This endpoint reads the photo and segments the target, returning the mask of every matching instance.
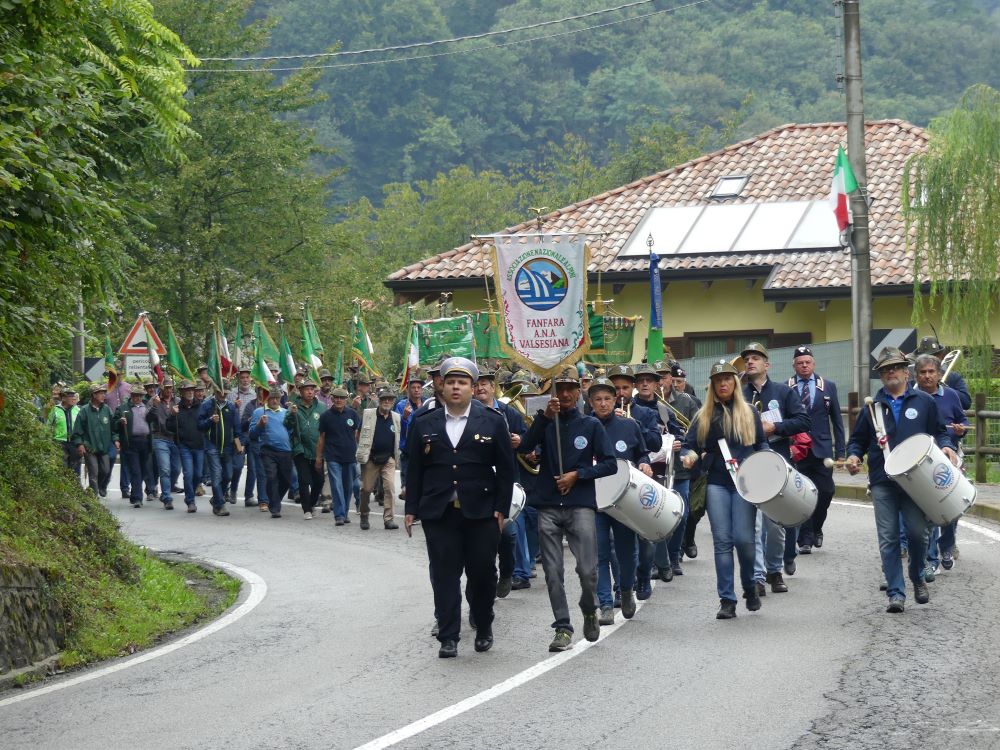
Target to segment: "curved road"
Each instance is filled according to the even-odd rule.
[[[685,575],[658,587],[637,615],[594,644],[548,660],[551,615],[540,568],[532,588],[497,602],[496,645],[488,654],[473,653],[471,631],[464,632],[458,660],[439,660],[429,631],[432,610],[422,535],[359,529],[358,523],[335,529],[328,514],[306,523],[293,505],[280,520],[238,504],[229,519],[214,518],[204,502],[196,516],[149,507],[136,512],[116,498],[109,502],[129,537],[148,546],[224,561],[253,571],[267,581],[267,597],[246,616],[201,640],[126,669],[13,703],[0,694],[0,733],[3,749],[266,748],[444,747],[489,748],[678,746],[692,748],[908,748],[922,746],[997,747],[1000,736],[1000,534],[993,525],[963,522],[957,566],[931,584],[931,604],[917,607],[910,596],[904,616],[885,615],[872,513],[868,506],[838,503],[831,512],[824,549],[800,560],[788,594],[767,596],[761,612],[749,614],[741,603],[736,621],[718,622],[707,520],[699,527],[700,557],[685,563]]]

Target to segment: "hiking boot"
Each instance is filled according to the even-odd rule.
[[[896,596],[891,598],[886,610],[887,613],[895,613],[893,614],[903,613],[905,608],[905,601],[902,597]]]
[[[768,573],[766,577],[766,582],[770,585],[772,593],[784,593],[788,591],[788,586],[783,580],[781,572],[777,572],[775,573]]]
[[[636,598],[641,601],[649,599],[652,594],[652,589],[650,579],[643,579],[638,581],[637,580],[636,591]]]
[[[496,588],[496,598],[506,598],[510,593],[512,586],[512,578],[504,576],[499,578]]]
[[[219,507],[217,506],[213,506],[213,514],[217,516],[229,516],[230,514],[228,510],[223,506]]]
[[[601,607],[599,619],[599,624],[603,626],[609,626],[614,624],[615,618],[613,607]]]
[[[761,599],[757,593],[756,586],[753,588],[748,590],[744,593],[744,597],[746,600],[746,606],[749,611],[758,611],[762,605]]]
[[[572,648],[572,633],[568,630],[559,628],[549,646],[549,652],[563,652]]]
[[[390,520],[385,522],[384,523],[384,530],[396,530],[400,527],[394,521]]]
[[[600,635],[600,625],[598,619],[597,611],[593,611],[584,615],[584,636],[587,641],[592,642],[597,641]]]
[[[635,594],[631,590],[623,591],[622,598],[622,614],[627,619],[631,619],[635,614],[637,606]]]
[[[922,581],[914,582],[914,595],[915,601],[919,604],[925,604],[929,602],[929,591],[926,583]]]
[[[367,515],[362,515],[360,521],[360,530],[370,530],[370,525],[369,520]]]
[[[732,619],[737,617],[736,607],[737,603],[736,601],[725,599],[720,599],[720,608],[716,616],[716,619],[724,620],[725,619]]]

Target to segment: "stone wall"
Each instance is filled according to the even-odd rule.
[[[35,568],[14,567],[0,564],[0,674],[25,667],[58,653],[63,647],[65,636],[65,627],[63,614],[52,593],[52,582],[47,573]]]

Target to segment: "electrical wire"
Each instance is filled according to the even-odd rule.
[[[615,7],[602,9],[564,18],[545,21],[510,29],[491,31],[479,34],[462,36],[453,38],[361,50],[328,52],[303,54],[239,57],[202,57],[201,60],[212,62],[237,62],[304,59],[351,56],[404,50],[485,38],[528,30],[596,16],[651,3],[656,0],[637,0]]]
[[[325,65],[307,65],[291,67],[241,68],[186,68],[187,73],[216,73],[220,74],[294,72],[310,70],[323,70],[352,68],[383,64],[415,61],[494,50],[556,38],[614,26],[625,22],[641,20],[662,14],[671,13],[711,2],[713,0],[695,0],[684,4],[648,13],[577,29],[568,30],[521,40],[452,51],[397,58]]]

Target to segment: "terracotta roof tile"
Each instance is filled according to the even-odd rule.
[[[844,123],[786,124],[715,152],[544,215],[542,230],[606,232],[604,240],[595,247],[590,270],[608,272],[645,272],[645,259],[616,257],[650,207],[717,204],[709,196],[721,176],[750,173],[751,177],[740,196],[720,202],[731,204],[823,199],[828,195],[836,146],[847,141]],[[902,120],[883,120],[866,123],[866,152],[869,192],[874,201],[869,212],[873,286],[912,284],[912,254],[907,252],[899,197],[905,160],[926,148],[925,131]],[[843,250],[787,251],[665,256],[660,263],[667,281],[673,272],[705,271],[708,278],[715,270],[772,267],[765,290],[774,293],[792,289],[841,289],[850,287],[850,258]],[[491,274],[487,242],[477,240],[397,270],[385,282],[394,288],[419,290],[422,280],[481,279],[484,272]],[[504,229],[505,234],[534,229],[534,221]]]

